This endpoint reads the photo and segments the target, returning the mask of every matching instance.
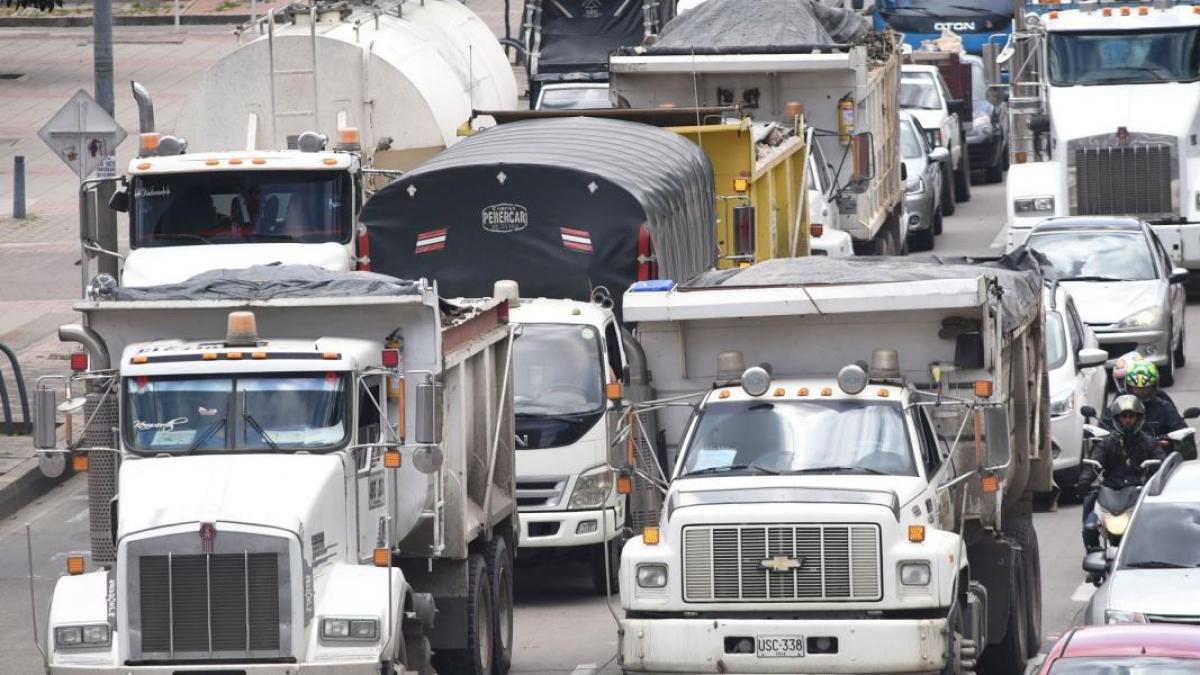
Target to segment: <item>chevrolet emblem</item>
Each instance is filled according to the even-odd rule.
[[[784,556],[775,556],[775,557],[761,561],[759,566],[775,572],[784,573],[802,567],[804,560],[803,558],[796,559],[788,558]]]

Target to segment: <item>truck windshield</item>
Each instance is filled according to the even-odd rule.
[[[221,376],[126,377],[125,440],[137,452],[184,454],[191,452],[286,451],[315,451],[339,447],[347,441],[345,374],[335,373],[276,374],[232,377]]]
[[[323,243],[349,241],[352,221],[351,182],[343,171],[271,171],[246,170],[146,175],[135,177],[131,188],[131,248],[186,245],[267,242]]]
[[[909,476],[917,475],[904,415],[899,403],[885,403],[831,400],[827,401],[752,401],[711,404],[701,411],[688,444],[682,475],[700,473],[717,475],[723,472],[812,473],[837,471]]]
[[[1057,274],[1060,281],[1129,281],[1148,280],[1156,278],[1156,270],[1147,244],[1142,234],[1097,232],[1091,233],[1062,232],[1031,235],[1027,243],[1028,247],[1046,256]]]
[[[1153,31],[1051,32],[1048,39],[1050,75],[1053,84],[1065,86],[1072,85],[1140,84],[1164,82],[1188,82],[1200,79],[1200,29],[1194,27]]]
[[[593,327],[575,324],[531,324],[521,324],[517,334],[513,358],[515,377],[514,401],[518,449],[537,449],[572,444],[594,425],[604,411],[604,364],[599,336]]]
[[[937,85],[931,73],[922,72],[902,73],[900,93],[900,104],[902,108],[911,108],[936,110],[941,109],[941,100],[939,96]]]
[[[544,110],[558,110],[607,109],[612,108],[608,87],[552,88],[548,87],[542,90],[538,108]]]

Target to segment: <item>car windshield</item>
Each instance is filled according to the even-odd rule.
[[[736,472],[792,473],[837,470],[909,476],[917,475],[903,412],[899,403],[885,403],[831,400],[827,401],[749,401],[710,404],[700,412],[686,448],[682,474]]]
[[[1152,257],[1143,235],[1139,233],[1087,232],[1056,232],[1039,234],[1035,232],[1028,240],[1028,247],[1046,256],[1057,274],[1060,281],[1079,280],[1100,280],[1129,281],[1153,279],[1157,276]]]
[[[1144,502],[1139,507],[1122,544],[1119,569],[1173,566],[1189,568],[1200,567],[1200,549],[1195,543],[1200,540],[1200,504],[1180,503]]]
[[[612,107],[609,96],[609,90],[605,87],[587,87],[585,88],[547,88],[542,93],[539,105],[539,109],[548,110],[607,109]]]
[[[131,244],[132,248],[208,244],[275,242],[323,243],[349,241],[352,217],[349,181],[342,171],[247,171],[200,172],[138,176],[133,180],[131,214]]]
[[[923,149],[915,127],[911,121],[903,120],[900,125],[901,127],[901,145],[902,157],[905,159],[915,159],[923,157],[925,153]]]
[[[1200,29],[1192,27],[1180,29],[1100,32],[1050,32],[1048,45],[1051,82],[1056,85],[1142,84],[1164,82],[1188,82],[1200,79]]]
[[[1060,658],[1054,661],[1049,673],[1053,675],[1193,675],[1200,670],[1200,661],[1182,658],[1146,656],[1120,657],[1107,656],[1103,657],[1088,657]]]
[[[937,86],[932,74],[924,72],[901,73],[900,104],[902,108],[930,109],[935,110],[941,109],[942,105]]]
[[[1047,312],[1046,317],[1046,357],[1048,370],[1053,370],[1062,366],[1066,359],[1067,351],[1066,347],[1067,343],[1063,319],[1061,314],[1057,312]]]
[[[515,343],[514,360],[515,382],[515,411],[517,415],[534,416],[577,415],[600,411],[604,404],[604,385],[600,338],[595,329],[589,326],[568,324],[534,324],[521,324]]]
[[[232,377],[224,376],[197,377],[193,376],[126,377],[126,440],[135,451],[150,453],[161,453],[324,450],[341,446],[347,440],[345,375],[337,372]]]

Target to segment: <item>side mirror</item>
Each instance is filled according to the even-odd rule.
[[[1169,277],[1170,283],[1174,284],[1187,282],[1190,278],[1190,273],[1186,268],[1172,268]]]
[[[1090,406],[1082,406],[1080,410],[1081,414],[1084,418],[1097,418],[1097,412],[1094,407]]]
[[[416,386],[415,415],[416,413],[415,443],[422,445],[439,444],[442,440],[441,400],[442,396],[442,385],[429,378]]]
[[[1171,440],[1177,442],[1181,442],[1195,435],[1195,430],[1189,427],[1189,428],[1180,429],[1167,434],[1167,437]],[[1160,461],[1158,460],[1147,460],[1147,462],[1154,461]]]
[[[112,194],[108,203],[109,208],[115,211],[124,213],[129,211],[130,204],[129,193],[125,190],[117,190]]]
[[[1110,435],[1109,431],[1098,426],[1087,424],[1083,424],[1083,432],[1095,440],[1101,440],[1108,437]]]
[[[1101,576],[1107,575],[1109,571],[1109,562],[1104,551],[1096,551],[1086,554],[1083,560],[1082,565],[1084,571],[1090,574]]]
[[[933,148],[928,155],[928,160],[936,162],[947,162],[950,158],[950,151],[945,147],[939,146]]]
[[[58,450],[56,425],[57,417],[57,390],[47,382],[38,384],[35,394],[35,415],[33,432],[34,438],[34,448],[40,450]]]
[[[1007,410],[1000,406],[989,406],[983,409],[984,426],[988,467],[1002,467],[1009,463],[1011,456],[1011,432]]]
[[[1200,407],[1190,407],[1185,410],[1183,414],[1184,419],[1193,419],[1200,418]]]
[[[1090,348],[1083,348],[1077,354],[1077,367],[1082,368],[1096,367],[1104,365],[1108,359],[1108,354],[1104,349]]]

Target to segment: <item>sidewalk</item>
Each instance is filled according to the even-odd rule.
[[[182,25],[223,24],[240,24],[250,21],[252,17],[260,17],[273,9],[288,6],[289,0],[177,0],[119,0],[113,3],[113,20],[115,26],[128,26],[169,25],[174,23],[176,10]],[[0,27],[83,27],[92,25],[93,3],[64,0],[64,6],[49,12],[0,8]]]

